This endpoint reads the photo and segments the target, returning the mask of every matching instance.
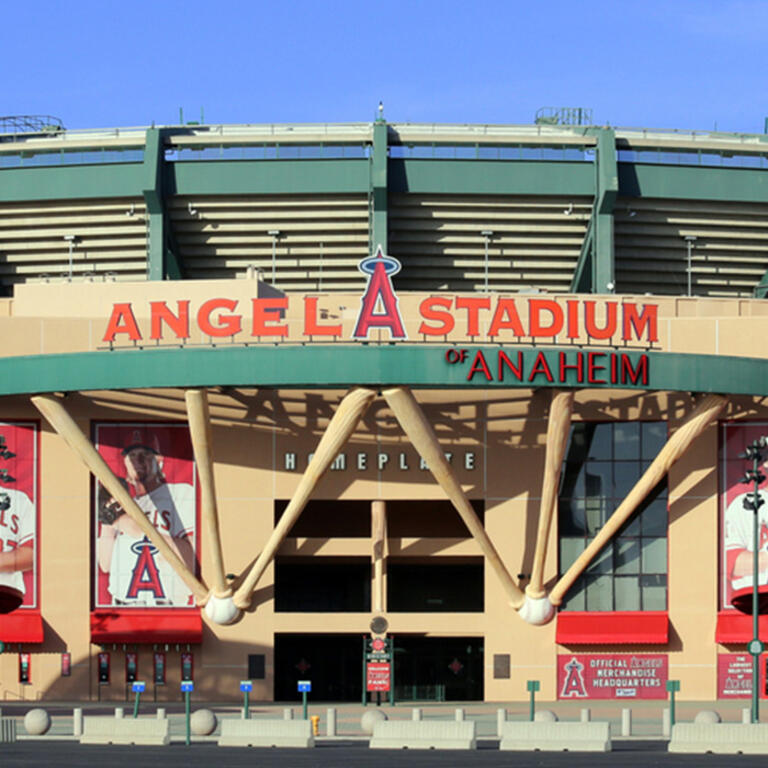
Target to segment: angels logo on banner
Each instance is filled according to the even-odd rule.
[[[768,434],[768,423],[759,422],[723,424],[722,429],[721,478],[721,516],[722,520],[721,551],[721,603],[723,608],[732,608],[735,600],[747,590],[751,601],[754,560],[753,556],[754,512],[744,506],[747,492],[753,492],[753,483],[746,484],[741,482],[747,468],[752,468],[752,462],[739,457],[750,443]],[[766,481],[762,481],[759,493],[764,502],[758,513],[759,530],[758,535],[758,584],[762,587],[768,584],[768,494],[766,490]],[[763,475],[767,474],[768,464],[767,460],[760,469]]]
[[[194,462],[187,425],[142,423],[138,424],[100,424],[95,427],[95,442],[99,452],[159,533],[193,573],[197,571],[198,551],[197,520],[198,510]],[[95,607],[185,607],[195,605],[192,593],[133,520],[97,481],[94,520],[96,528],[95,577]]]
[[[38,520],[38,473],[38,428],[35,422],[0,422],[0,613],[8,613],[18,608],[38,608],[37,564]]]

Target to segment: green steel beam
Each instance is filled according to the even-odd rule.
[[[164,146],[164,132],[156,128],[149,128],[146,133],[146,142],[144,156],[144,178],[142,189],[148,216],[148,235],[147,276],[148,280],[181,279],[182,275],[177,248],[173,238],[165,203],[164,179],[165,175]]]
[[[596,163],[597,188],[593,213],[594,224],[593,231],[592,293],[613,293],[615,286],[614,219],[613,212],[619,186],[614,130],[607,128],[597,130]]]
[[[0,358],[0,396],[59,391],[121,390],[134,388],[190,387],[190,386],[246,386],[267,388],[345,388],[353,385],[379,386],[406,385],[414,388],[531,388],[532,387],[615,388],[764,396],[768,393],[768,359],[606,349],[533,348],[512,345],[490,345],[458,348],[453,346],[410,345],[350,346],[298,345],[149,348]],[[594,381],[595,378],[608,380],[612,354],[624,355],[635,371],[645,355],[649,379],[604,384]],[[516,364],[520,352],[524,378],[521,382],[505,366],[503,379],[498,378],[500,352]],[[592,384],[577,379],[577,355],[582,355],[583,372],[592,371]],[[539,372],[532,376],[538,360],[543,359],[554,376],[552,381],[542,371],[544,363],[538,362]],[[482,371],[475,356],[482,351],[491,381]],[[560,382],[558,374],[562,360],[569,366]]]
[[[287,194],[346,194],[353,193],[368,194],[370,179],[369,160],[365,158],[332,160],[181,161],[168,164],[169,193],[183,195]]]
[[[0,170],[0,202],[102,198],[136,197],[140,195],[144,178],[144,167],[142,163],[115,163],[90,165],[43,167],[9,168]]]
[[[436,194],[490,194],[588,196],[595,196],[595,180],[593,164],[586,162],[462,160],[420,159],[398,159],[389,161],[389,188],[391,193]]]
[[[622,162],[618,164],[619,185],[622,196],[656,198],[725,201],[768,202],[768,171],[743,168],[727,168],[661,165]]]
[[[371,234],[370,251],[372,252],[380,245],[385,254],[388,253],[388,198],[387,179],[388,145],[388,131],[387,124],[382,118],[373,123],[373,149],[371,159],[371,176],[370,183],[371,209],[370,213],[371,217],[370,227]]]

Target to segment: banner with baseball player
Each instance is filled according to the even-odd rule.
[[[727,423],[722,425],[721,446],[721,490],[720,499],[721,521],[721,605],[723,609],[733,608],[732,601],[734,594],[753,587],[753,540],[754,512],[743,505],[747,493],[753,491],[753,483],[746,484],[739,481],[744,477],[746,468],[752,468],[752,462],[738,457],[754,440],[768,434],[768,422],[751,422],[747,423]],[[758,563],[759,571],[758,585],[768,585],[768,492],[766,488],[767,480],[760,485],[760,494],[765,502],[759,509]],[[761,473],[768,476],[768,461],[761,468]]]
[[[10,613],[14,610],[38,609],[38,545],[39,523],[38,500],[38,442],[39,432],[37,422],[0,422],[0,613]]]
[[[108,465],[129,491],[139,507],[193,573],[197,573],[199,560],[198,507],[195,467],[188,426],[178,424],[139,423],[99,423],[94,426],[94,441],[97,449]],[[187,608],[195,605],[192,593],[135,523],[95,479],[93,523],[95,527],[94,578],[95,591],[94,604],[96,608]]]

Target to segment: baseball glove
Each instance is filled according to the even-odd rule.
[[[107,525],[112,525],[121,515],[126,514],[124,510],[116,500],[114,499],[103,485],[99,484],[98,491],[98,518],[100,523]],[[120,477],[121,484],[127,489],[128,487],[126,481]]]

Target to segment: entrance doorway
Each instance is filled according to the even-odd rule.
[[[360,701],[362,696],[362,660],[363,636],[359,634],[285,634],[275,634],[275,685],[274,696],[276,701],[301,701],[301,695],[297,690],[297,680],[310,680],[313,685],[308,699],[313,702],[326,701]]]
[[[429,637],[417,635],[397,635],[394,639],[395,679],[395,701],[431,700],[446,701],[462,701],[483,700],[483,662],[484,648],[483,637]]]

